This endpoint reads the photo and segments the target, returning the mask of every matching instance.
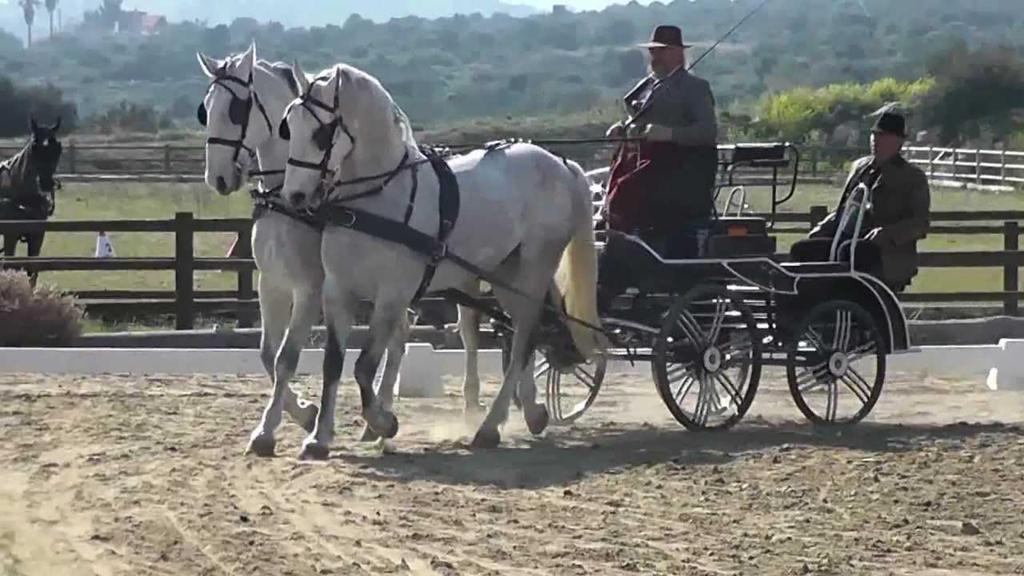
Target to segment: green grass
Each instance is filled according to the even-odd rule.
[[[219,196],[201,184],[68,184],[59,192],[57,209],[54,219],[75,220],[173,219],[177,211],[192,212],[196,218],[246,218],[252,215],[250,199],[243,190],[228,197]],[[67,290],[171,290],[174,284],[173,272],[128,271],[124,272],[48,272],[40,275],[41,279]],[[118,257],[174,257],[174,236],[170,233],[109,233]],[[44,242],[43,255],[53,257],[89,257],[95,253],[96,233],[49,233]],[[231,233],[202,233],[195,236],[196,255],[200,257],[224,257],[235,239]],[[235,288],[237,275],[213,272],[197,272],[195,288],[222,290]]]
[[[67,184],[59,194],[56,219],[67,220],[104,219],[171,219],[177,211],[191,211],[198,218],[250,217],[251,213],[250,199],[243,190],[225,198],[216,194],[202,184]],[[41,280],[67,290],[173,290],[173,272],[49,272],[41,275]],[[944,292],[1001,290],[1002,274],[1000,269],[924,269],[913,284],[912,291]],[[1024,199],[1024,193],[986,193],[953,189],[935,188],[932,192],[932,210],[1017,210]],[[135,257],[174,256],[174,242],[172,233],[110,233],[118,257]],[[1002,236],[996,234],[983,236],[932,235],[921,244],[925,251],[998,250],[1002,248]],[[93,233],[50,233],[45,241],[43,255],[52,257],[93,255],[96,237]],[[787,212],[806,212],[811,205],[833,206],[839,194],[838,186],[813,184],[800,186],[794,199],[781,208]],[[232,234],[204,234],[197,235],[195,242],[197,257],[220,257],[225,255],[234,239]],[[197,272],[196,289],[227,290],[236,288],[237,276],[233,273]],[[767,210],[769,196],[762,190],[752,189],[748,194],[748,203],[754,211]],[[136,327],[140,325],[108,325],[91,320],[86,328],[90,331],[117,330]],[[780,249],[786,249],[799,235],[782,235],[779,239]],[[153,325],[160,325],[162,321],[154,318]]]

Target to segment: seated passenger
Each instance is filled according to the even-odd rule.
[[[609,229],[640,236],[665,258],[697,257],[696,234],[713,215],[713,195],[717,166],[717,127],[714,98],[707,81],[689,73],[680,28],[673,26],[657,26],[651,41],[639,45],[648,49],[651,73],[623,98],[630,119],[615,124],[606,132],[609,137],[637,137],[642,141],[624,144],[612,166],[604,215]]]
[[[877,120],[871,135],[872,155],[858,160],[850,173],[837,209],[814,228],[807,239],[796,242],[790,250],[793,261],[812,262],[827,262],[833,238],[844,233],[836,229],[850,195],[861,182],[871,189],[871,203],[865,215],[861,237],[857,244],[855,264],[857,269],[877,277],[896,292],[902,291],[917,274],[917,242],[925,238],[929,226],[930,192],[927,178],[922,170],[906,161],[900,153],[906,138],[905,119],[899,113],[885,112]],[[840,260],[849,262],[850,240],[845,240],[838,251]]]

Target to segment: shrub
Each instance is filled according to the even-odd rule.
[[[31,347],[67,345],[82,332],[83,310],[71,296],[65,295],[54,288],[40,285],[33,289],[27,274],[20,271],[0,270],[0,347]]]

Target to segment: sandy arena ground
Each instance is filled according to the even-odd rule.
[[[399,401],[400,432],[391,455],[354,441],[359,431],[354,383],[343,385],[334,455],[328,463],[296,462],[302,431],[290,422],[281,427],[277,458],[261,461],[241,454],[264,403],[264,378],[108,378],[0,377],[0,575],[117,574],[146,575],[495,574],[575,575],[580,574],[858,574],[941,575],[1024,574],[1024,393],[990,393],[981,382],[950,382],[895,374],[870,421],[846,433],[816,432],[803,423],[778,377],[768,378],[745,422],[731,432],[706,435],[687,433],[671,420],[647,378],[613,376],[590,414],[570,429],[551,429],[540,439],[530,439],[518,411],[513,412],[502,449],[475,453],[464,447],[472,431],[463,422],[457,382],[450,382],[448,399]]]

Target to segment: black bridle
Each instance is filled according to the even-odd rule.
[[[233,139],[214,137],[207,137],[207,144],[229,147],[234,150],[232,161],[238,168],[240,155],[243,150],[248,153],[251,162],[256,155],[256,151],[245,143],[250,123],[253,105],[259,110],[267,126],[269,132],[273,135],[273,125],[266,110],[255,89],[253,79],[253,73],[250,68],[249,78],[245,81],[227,74],[219,75],[211,82],[208,91],[217,86],[221,86],[231,94],[232,98],[229,108],[229,119],[232,124],[240,127],[241,133],[239,139]],[[206,126],[208,119],[208,112],[203,101],[197,111],[197,119],[201,125]],[[240,97],[231,87],[229,83],[237,84],[249,92],[246,98]],[[250,173],[258,176],[280,173],[280,171],[268,172]]]
[[[316,97],[308,90],[285,110],[283,119],[279,127],[279,136],[284,140],[289,141],[291,137],[287,119],[294,106],[298,105],[306,109],[319,125],[314,131],[312,140],[323,154],[321,160],[317,163],[301,160],[290,156],[286,165],[320,172],[321,189],[329,181],[333,172],[329,167],[330,159],[335,145],[334,138],[339,128],[343,131],[354,149],[356,145],[356,139],[345,122],[340,110],[340,72],[336,71],[333,105],[329,105]],[[326,123],[315,113],[316,108],[330,115],[330,119]],[[320,77],[313,80],[313,84],[326,78]]]
[[[290,140],[291,135],[287,122],[288,116],[294,106],[298,105],[307,109],[320,126],[313,132],[313,140],[319,150],[324,153],[319,163],[315,163],[289,157],[287,164],[294,167],[320,172],[320,184],[317,191],[322,201],[329,201],[336,204],[370,196],[380,193],[402,172],[430,162],[430,158],[422,158],[409,163],[410,151],[407,147],[397,166],[391,170],[372,175],[332,182],[333,171],[328,166],[334,146],[334,137],[340,127],[355,149],[356,139],[345,122],[340,110],[340,75],[336,70],[333,106],[315,97],[308,91],[285,110],[284,117],[279,128],[279,136],[284,140]],[[378,181],[383,181],[376,186],[358,193],[332,199],[328,196],[339,188]],[[316,113],[314,107],[329,114],[331,119],[325,123]],[[320,77],[313,80],[313,84],[326,78]]]

